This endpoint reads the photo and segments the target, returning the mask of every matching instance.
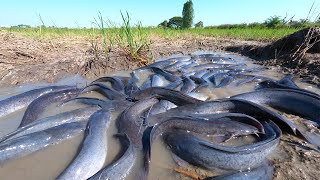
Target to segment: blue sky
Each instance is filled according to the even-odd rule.
[[[7,25],[28,24],[34,26],[41,25],[39,14],[41,15],[44,21],[45,25],[49,26],[54,25],[61,27],[91,27],[91,23],[100,11],[105,19],[109,19],[115,22],[120,22],[121,19],[120,10],[129,12],[133,22],[141,21],[144,26],[150,26],[159,24],[161,22],[174,16],[181,15],[182,10],[185,0],[106,0],[0,0],[0,25]],[[306,18],[309,10],[313,2],[315,2],[315,6],[318,14],[320,11],[320,0],[193,0],[195,15],[195,22],[202,20],[206,26],[213,25],[239,23],[262,22],[269,17],[273,15],[286,16],[290,17],[295,15],[294,19]]]

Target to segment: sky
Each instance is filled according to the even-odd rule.
[[[174,16],[181,16],[183,7],[186,0],[0,0],[0,26],[9,26],[21,24],[27,24],[33,26],[42,25],[39,14],[46,26],[69,27],[92,27],[92,23],[100,11],[103,18],[116,23],[121,23],[121,16],[120,11],[129,13],[133,23],[141,20],[142,26],[155,26],[165,20],[167,20]],[[205,26],[213,25],[243,23],[262,22],[273,15],[277,15],[283,17],[290,17],[294,16],[294,19],[302,19],[306,18],[313,3],[315,4],[316,13],[312,14],[314,19],[320,11],[320,0],[193,0],[195,17],[193,22],[203,21]]]

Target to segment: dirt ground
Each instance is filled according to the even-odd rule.
[[[0,31],[0,84],[9,85],[13,85],[43,81],[44,82],[53,82],[69,74],[80,74],[88,78],[93,78],[108,73],[121,70],[128,70],[136,68],[137,64],[129,61],[116,50],[111,50],[107,58],[99,46],[96,52],[91,43],[88,39],[72,37],[66,38],[59,38],[48,40],[42,40],[24,37],[16,34]],[[157,38],[151,39],[151,43],[150,49],[153,60],[169,56],[173,54],[188,54],[198,50],[211,51],[229,51],[239,53],[250,57],[256,60],[256,63],[268,66],[280,66],[284,72],[291,73],[307,82],[320,86],[320,54],[307,54],[308,63],[295,69],[289,64],[277,59],[273,59],[267,60],[259,58],[256,53],[252,53],[252,49],[264,46],[268,44],[267,42],[249,41],[226,39],[206,38],[181,38],[177,40],[172,40]],[[93,66],[89,72],[85,70],[88,66]],[[98,58],[99,64],[89,62],[97,62]]]
[[[0,84],[7,85],[15,85],[23,83],[29,83],[42,81],[49,82],[53,82],[63,77],[67,74],[74,74],[78,73],[89,78],[120,70],[128,70],[136,68],[137,64],[126,60],[125,56],[117,55],[120,54],[116,49],[111,51],[107,59],[98,44],[99,53],[95,53],[95,50],[88,39],[72,37],[73,38],[60,38],[48,40],[42,40],[20,36],[21,35],[0,31]],[[263,44],[260,42],[244,41],[208,38],[187,38],[176,40],[171,40],[156,38],[152,38],[151,43],[150,50],[154,60],[175,54],[188,54],[198,50],[217,51],[223,51],[225,47],[233,45],[254,45]],[[97,61],[97,59],[102,62],[103,70],[93,63],[90,72],[85,72],[83,67],[85,63]]]
[[[115,71],[128,70],[136,68],[137,64],[132,62],[128,62],[125,57],[119,56],[116,50],[110,52],[108,59],[99,51],[98,56],[90,42],[84,38],[60,38],[48,40],[42,40],[25,37],[16,34],[0,31],[0,82],[1,86],[12,85],[17,85],[22,83],[43,82],[53,82],[69,74],[80,74],[88,78],[93,78],[100,75]],[[320,154],[313,150],[314,147],[311,147],[301,140],[285,134],[281,139],[278,157],[274,162],[275,168],[274,176],[276,180],[303,179],[308,180],[320,178]],[[265,46],[267,42],[246,41],[226,39],[204,38],[187,38],[176,40],[172,40],[153,38],[151,46],[151,53],[154,59],[169,56],[173,54],[188,54],[198,50],[213,51],[221,51],[228,50],[245,54],[248,52],[248,47]],[[310,60],[315,62],[299,69],[293,69],[288,66],[283,66],[282,61],[272,60],[262,61],[257,59],[256,63],[283,67],[284,72],[291,72],[309,82],[319,85],[320,67],[319,58],[319,54],[311,54],[307,56]],[[102,63],[103,69],[93,63],[97,59]],[[93,71],[85,71],[84,67],[92,66]]]

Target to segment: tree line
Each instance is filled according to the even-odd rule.
[[[301,28],[317,26],[320,27],[320,15],[313,21],[312,22],[309,18],[297,20],[293,20],[293,16],[289,19],[287,19],[287,17],[282,18],[281,16],[275,16],[272,16],[261,23],[257,22],[252,23],[230,24],[224,24],[216,26],[207,26],[206,28],[232,29],[235,28]],[[168,28],[173,29],[185,29],[190,28],[194,25],[193,24],[194,13],[192,0],[189,0],[184,4],[182,12],[182,16],[175,16],[169,19],[170,20],[165,20],[158,25],[158,27]],[[196,23],[195,22],[194,27],[199,28],[203,28],[205,24],[201,21],[200,21]]]
[[[320,27],[320,17],[313,21],[309,20],[311,19],[306,19],[294,20],[291,18],[292,19],[283,18],[280,16],[271,16],[271,17],[267,19],[263,22],[261,23],[257,22],[251,23],[231,24],[226,24],[215,26],[208,26],[204,28],[212,28],[225,29],[244,28],[270,28],[274,29],[281,28],[297,28],[316,27]]]

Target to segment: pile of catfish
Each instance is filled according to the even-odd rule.
[[[237,60],[237,56],[230,57],[212,53],[168,58],[132,71],[129,76],[108,76],[97,79],[84,87],[66,86],[52,86],[36,89],[19,94],[0,101],[0,116],[5,116],[16,111],[27,107],[19,127],[14,131],[0,138],[0,164],[25,156],[79,135],[84,131],[85,135],[79,151],[67,168],[56,179],[126,179],[133,170],[139,156],[137,154],[143,154],[142,166],[137,169],[140,179],[147,179],[151,160],[152,146],[155,139],[160,137],[174,155],[174,159],[179,165],[183,161],[194,166],[210,170],[218,169],[227,170],[227,173],[212,177],[201,177],[201,179],[273,179],[273,169],[271,164],[267,162],[268,157],[274,153],[277,148],[282,132],[294,135],[320,148],[320,136],[319,132],[320,118],[320,95],[300,88],[296,85],[291,76],[286,76],[279,80],[272,79],[268,77],[253,75],[257,72],[264,71],[262,67],[250,68],[244,63]],[[116,119],[116,125],[119,131],[115,136],[123,146],[123,153],[121,157],[110,165],[104,166],[107,155],[107,133],[112,119]],[[255,83],[256,87],[252,91],[221,99],[210,99],[205,92],[211,89],[228,87],[237,88],[247,83]],[[85,107],[43,118],[39,118],[46,108],[55,103],[59,103],[62,107],[67,104],[74,103],[83,103]],[[307,128],[298,126],[280,113],[286,113],[301,117]],[[254,137],[254,142],[229,144],[229,141],[237,141],[245,137]],[[100,93],[105,99],[82,96],[93,91]],[[114,118],[114,111],[119,112],[119,116]]]

